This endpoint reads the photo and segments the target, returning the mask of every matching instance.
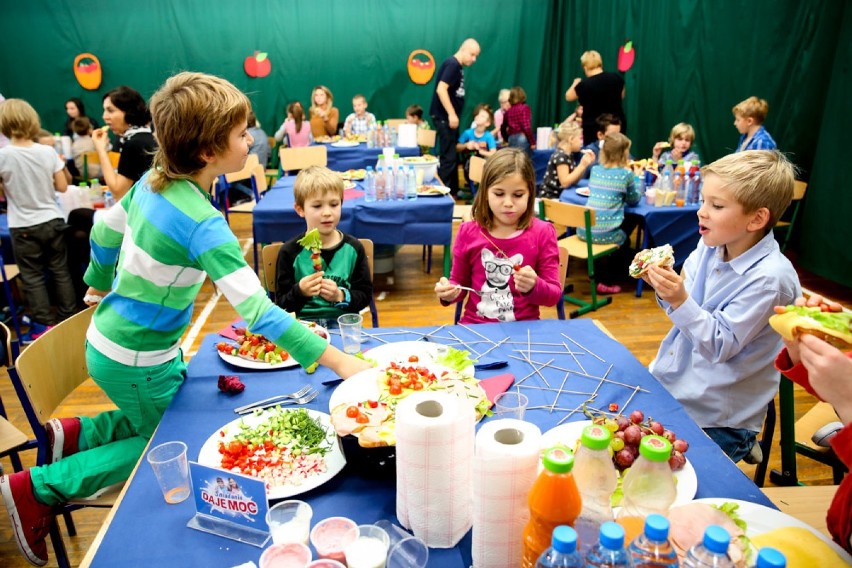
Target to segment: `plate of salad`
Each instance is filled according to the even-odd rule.
[[[253,334],[244,327],[236,327],[234,330],[236,334],[236,341],[221,341],[216,344],[217,352],[221,359],[236,367],[257,370],[268,370],[295,367],[300,364],[284,349],[277,346],[262,334]],[[300,320],[300,323],[330,343],[330,337],[328,331],[323,327],[314,322]]]
[[[263,480],[266,484],[267,498],[271,500],[294,496],[316,488],[330,480],[342,470],[346,461],[328,414],[305,408],[285,409],[281,407],[273,407],[234,420],[215,431],[203,444],[197,460],[200,464],[250,476]]]
[[[406,364],[437,364],[458,371],[463,375],[471,377],[474,375],[474,366],[475,360],[470,358],[469,352],[433,342],[419,341],[404,341],[384,344],[373,348],[366,352],[364,355],[375,361],[378,366],[386,366],[391,363]]]

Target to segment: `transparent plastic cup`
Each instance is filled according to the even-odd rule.
[[[344,353],[354,354],[360,351],[361,337],[361,332],[363,320],[361,314],[344,314],[338,317],[338,323],[342,339]]]
[[[494,413],[497,418],[512,418],[522,420],[528,403],[528,397],[521,393],[514,391],[507,391],[496,396],[494,400]]]
[[[292,542],[291,543],[273,544],[263,552],[259,560],[259,568],[306,568],[312,560],[312,554],[309,548],[304,544]]]
[[[350,531],[350,535],[354,536],[344,548],[345,557],[348,568],[385,568],[389,544],[389,536],[383,529],[375,525],[360,525]]]
[[[425,568],[428,562],[429,554],[428,548],[423,540],[414,536],[388,520],[381,520],[374,524],[383,529],[388,535],[390,540],[387,561],[387,568]]]
[[[161,444],[148,451],[147,460],[151,465],[164,496],[165,501],[170,504],[176,504],[185,500],[191,494],[188,467],[186,452],[188,448],[184,442],[174,441]]]
[[[346,568],[346,565],[338,561],[331,559],[319,559],[314,561],[307,565],[307,568]]]
[[[267,511],[266,519],[274,544],[299,543],[307,545],[309,540],[310,526],[312,515],[312,508],[307,503],[297,500],[287,500],[276,504]]]
[[[330,517],[317,522],[310,533],[310,541],[316,551],[319,558],[335,560],[339,562],[345,562],[344,549],[349,540],[357,537],[353,531],[358,525],[350,519],[343,517]]]

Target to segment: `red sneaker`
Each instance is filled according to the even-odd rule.
[[[24,471],[0,477],[0,489],[11,523],[13,535],[20,551],[31,564],[38,566],[44,566],[48,559],[46,538],[49,534],[50,524],[54,516],[52,507],[38,502],[34,496],[31,479],[29,471]]]
[[[596,289],[597,293],[606,295],[611,294],[617,294],[622,291],[621,287],[617,285],[610,286],[602,283],[598,283]]]
[[[49,463],[53,463],[65,457],[79,452],[79,447],[78,443],[81,430],[81,425],[80,418],[73,418],[51,419],[44,425],[47,435],[50,450],[48,456]]]

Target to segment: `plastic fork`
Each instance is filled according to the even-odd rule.
[[[312,401],[319,395],[318,391],[314,390],[302,397],[294,399],[289,399],[263,404],[261,404],[236,412],[241,415],[248,414],[256,410],[260,410],[276,406],[293,405],[301,405]]]
[[[277,395],[259,401],[235,408],[234,410],[236,413],[240,413],[245,410],[249,410],[260,405],[271,403],[275,401],[282,401],[288,399],[297,399],[306,395],[311,391],[312,387],[308,383],[301,388],[299,390],[289,394]]]
[[[479,296],[483,296],[481,292],[472,288],[459,285],[455,285],[455,287],[461,290],[465,290],[476,294]]]

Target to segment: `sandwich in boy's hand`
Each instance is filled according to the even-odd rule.
[[[769,325],[787,341],[792,341],[801,333],[806,333],[814,335],[843,351],[852,351],[852,314],[845,312],[838,305],[824,305],[820,307],[812,307],[791,305],[775,308],[779,313],[769,318]]]
[[[646,249],[636,254],[629,268],[629,275],[635,278],[640,278],[647,272],[649,265],[657,265],[663,267],[670,267],[674,265],[674,254],[672,246],[667,244],[662,246],[650,249]]]

